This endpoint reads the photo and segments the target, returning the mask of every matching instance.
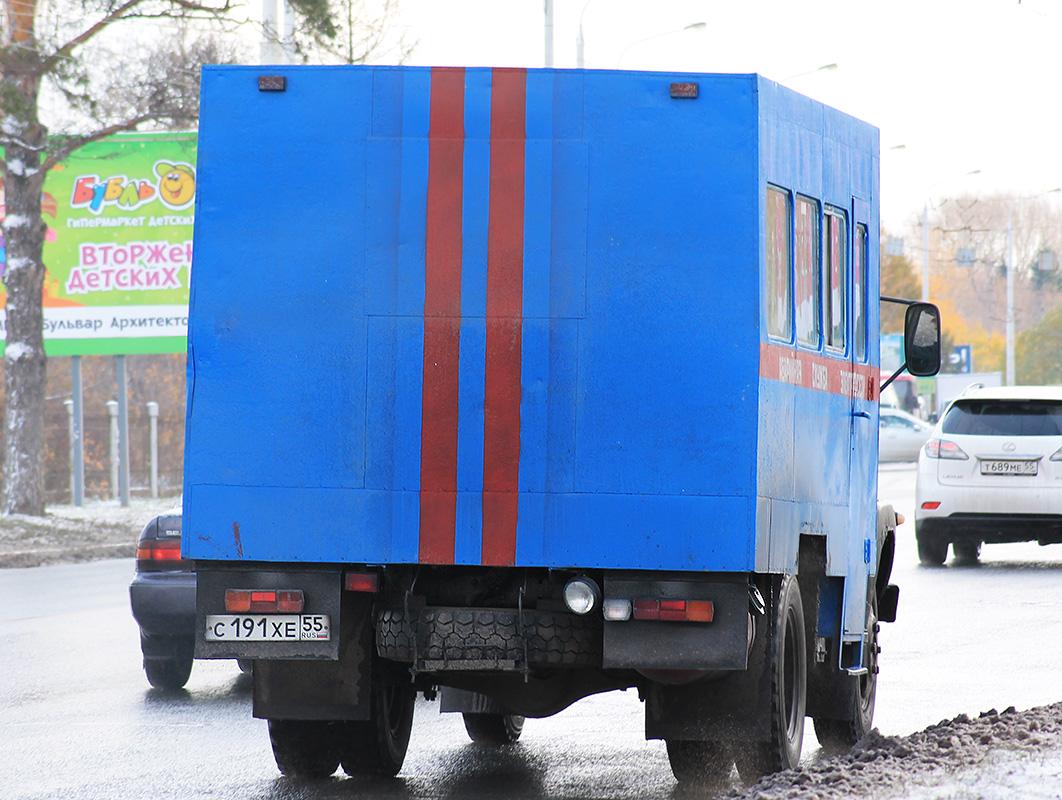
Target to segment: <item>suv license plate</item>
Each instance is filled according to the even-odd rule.
[[[981,460],[980,469],[982,475],[1030,475],[1034,476],[1038,474],[1038,461],[1032,460]]]
[[[330,620],[328,615],[269,615],[210,615],[206,616],[205,641],[250,641],[265,642],[326,641],[330,640]]]

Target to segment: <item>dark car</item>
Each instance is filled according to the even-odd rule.
[[[174,689],[183,687],[189,678],[193,661],[196,580],[194,562],[181,558],[181,512],[177,510],[154,518],[145,527],[139,537],[136,555],[136,572],[130,586],[130,598],[133,615],[139,626],[144,669],[150,684],[156,688]]]

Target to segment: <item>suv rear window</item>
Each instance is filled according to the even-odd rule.
[[[957,402],[946,415],[942,427],[943,433],[956,434],[1010,436],[1062,436],[1062,402],[1051,401],[969,400]]]

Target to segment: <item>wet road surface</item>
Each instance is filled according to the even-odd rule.
[[[197,661],[185,691],[166,692],[149,688],[142,671],[137,630],[128,608],[129,560],[0,572],[0,760],[3,766],[1,796],[11,800],[99,800],[205,798],[216,800],[315,800],[319,798],[451,798],[463,800],[521,798],[690,798],[676,788],[662,743],[643,740],[643,710],[634,691],[588,698],[550,720],[528,720],[520,744],[499,750],[470,744],[459,715],[439,715],[437,704],[419,701],[407,762],[397,780],[367,784],[342,777],[311,783],[282,778],[273,763],[264,722],[251,718],[250,679],[232,662]],[[1055,680],[1062,657],[1062,546],[986,545],[980,566],[918,567],[913,534],[913,468],[889,466],[881,474],[881,499],[893,502],[909,521],[901,527],[894,581],[901,585],[899,622],[883,626],[882,676],[875,724],[886,734],[907,734],[947,717],[1014,705],[1025,708],[1062,699]],[[810,724],[804,758],[818,756]]]

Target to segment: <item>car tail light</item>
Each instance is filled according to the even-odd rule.
[[[1050,461],[1055,462],[1062,461],[1062,448],[1061,448],[1051,455],[1049,459]]]
[[[926,501],[921,504],[921,508],[925,510],[935,510],[939,508],[941,504],[940,501]]]
[[[937,439],[931,439],[926,442],[924,447],[927,457],[938,459],[963,460],[968,460],[968,455],[957,445],[953,442],[947,440]]]
[[[227,589],[225,596],[225,609],[231,613],[283,613],[294,614],[301,613],[304,609],[304,596],[302,590],[231,589]]]
[[[614,621],[621,621],[632,617],[636,620],[711,622],[714,618],[714,605],[712,601],[700,600],[637,598],[632,601],[611,598],[605,601],[605,618]],[[628,617],[621,614],[629,607],[633,613]]]
[[[140,541],[137,546],[136,555],[136,570],[141,571],[167,571],[186,570],[191,568],[192,562],[182,558],[181,551],[181,542],[179,538],[172,539],[149,539]]]

